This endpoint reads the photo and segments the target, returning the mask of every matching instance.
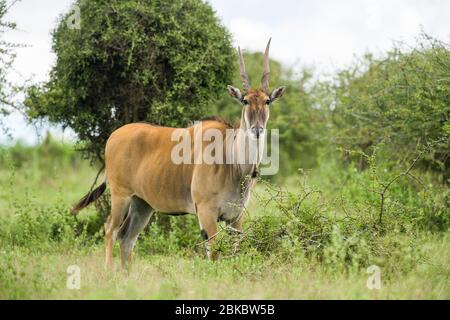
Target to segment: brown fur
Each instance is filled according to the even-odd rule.
[[[237,125],[233,125],[231,124],[223,118],[218,116],[214,116],[214,115],[212,116],[208,116],[204,117],[199,121],[215,121],[223,124],[229,128],[235,128],[239,127]]]
[[[260,89],[250,89],[245,95],[243,99],[248,102],[247,109],[248,107],[248,118],[249,122],[264,127],[266,119],[268,119],[269,109],[268,104],[265,103],[270,100],[269,96],[264,90]]]

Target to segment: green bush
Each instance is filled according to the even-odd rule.
[[[4,247],[8,246],[31,247],[38,251],[41,247],[48,249],[54,243],[62,243],[70,247],[91,245],[100,241],[102,232],[103,224],[98,215],[93,214],[76,219],[70,214],[69,208],[63,205],[58,206],[36,207],[32,204],[27,204],[16,205],[12,215],[1,215],[0,218],[1,225],[0,230],[0,241]]]
[[[336,161],[330,161],[329,154],[325,162],[317,168],[319,175],[314,178],[314,168],[310,177],[305,173],[295,186],[286,189],[264,182],[265,192],[256,195],[259,205],[269,209],[261,216],[255,216],[245,223],[244,236],[232,231],[222,233],[215,246],[228,258],[237,254],[235,244],[240,243],[240,252],[245,255],[252,254],[259,256],[278,256],[282,260],[288,260],[299,256],[318,261],[332,272],[340,270],[344,272],[355,272],[372,264],[381,266],[388,271],[411,271],[427,254],[419,250],[420,234],[432,232],[446,232],[450,229],[449,190],[444,186],[430,184],[435,179],[431,176],[415,177],[416,171],[407,175],[402,175],[403,171],[385,170],[383,159],[378,159],[375,154],[368,161],[371,169],[360,172],[355,165],[344,168]],[[385,194],[384,204],[381,203],[380,191],[392,180]],[[314,186],[309,180],[319,179],[320,188]],[[380,209],[383,204],[384,208],[383,218],[380,222]]]

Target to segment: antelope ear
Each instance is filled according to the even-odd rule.
[[[242,95],[239,89],[229,85],[227,87],[228,92],[232,98],[233,98],[238,101],[238,102],[242,104]]]
[[[286,87],[284,86],[277,88],[272,91],[270,95],[270,98],[272,102],[273,102],[281,98],[285,91]]]

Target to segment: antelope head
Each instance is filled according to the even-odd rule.
[[[232,86],[228,86],[228,93],[243,106],[241,118],[241,129],[249,131],[250,135],[254,138],[258,139],[264,135],[268,119],[269,119],[269,106],[283,95],[285,87],[279,87],[270,92],[269,87],[269,76],[270,72],[269,63],[269,49],[271,40],[270,38],[264,53],[263,72],[261,82],[261,87],[257,89],[250,88],[249,77],[245,70],[245,66],[243,57],[240,48],[238,47],[240,74],[243,86],[243,93],[237,88]]]

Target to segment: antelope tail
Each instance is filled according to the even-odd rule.
[[[71,210],[71,213],[75,215],[81,210],[86,207],[91,203],[98,199],[104,192],[106,189],[107,184],[106,179],[100,185],[91,191],[82,198],[80,199],[78,203],[75,204]]]

